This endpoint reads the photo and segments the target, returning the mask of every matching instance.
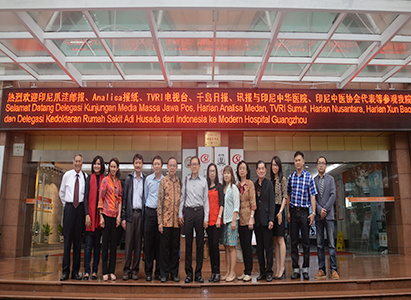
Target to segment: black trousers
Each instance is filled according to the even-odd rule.
[[[156,209],[145,207],[144,226],[144,243],[145,265],[145,275],[152,275],[154,264],[154,259],[156,262],[155,275],[160,275],[160,234],[158,230],[158,226],[157,213]]]
[[[202,207],[197,208],[193,208],[185,207],[184,223],[185,239],[186,244],[185,255],[185,271],[187,276],[193,277],[192,259],[193,237],[193,228],[196,232],[196,264],[195,275],[196,277],[201,276],[202,265],[203,263],[204,239],[204,211]]]
[[[160,242],[161,250],[161,262],[160,266],[161,276],[167,278],[170,273],[172,277],[178,276],[179,272],[179,261],[180,239],[180,228],[164,227],[163,230],[163,234],[161,234]]]
[[[299,232],[301,229],[301,242],[303,249],[304,256],[303,268],[309,268],[309,257],[310,253],[309,234],[309,219],[308,221],[309,209],[307,208],[294,208],[290,207],[290,225],[291,247],[291,253],[292,263],[294,271],[298,271],[296,270],[299,269],[299,253],[298,249],[299,239]]]
[[[217,228],[215,224],[214,226],[210,226],[206,229],[208,237],[209,248],[210,254],[210,258],[211,270],[213,274],[220,274],[220,258],[219,243],[221,232],[221,227]]]
[[[240,243],[243,255],[244,267],[245,267],[244,272],[244,274],[249,275],[251,275],[252,270],[253,266],[252,245],[252,236],[253,230],[250,230],[247,225],[243,226],[239,226],[239,233]]]
[[[84,231],[85,225],[85,219],[84,204],[79,202],[79,206],[75,209],[72,203],[66,203],[64,210],[63,225],[64,245],[64,249],[62,269],[62,273],[68,276],[70,272],[70,254],[72,244],[73,246],[73,258],[72,275],[75,275],[79,273],[80,267],[81,252],[82,236]]]
[[[86,231],[85,236],[84,260],[84,269],[86,274],[90,274],[91,271],[90,266],[91,258],[93,252],[93,257],[92,272],[97,274],[98,270],[98,267],[100,259],[101,245],[100,241],[101,235],[101,231],[100,229],[96,229],[93,233],[93,231]]]
[[[106,226],[102,229],[102,274],[105,275],[111,273],[115,274],[116,260],[116,255],[118,236],[118,231],[116,225],[116,218],[107,216],[103,214],[104,221]],[[108,258],[108,250],[110,247],[110,258]]]
[[[268,229],[268,226],[259,226],[255,227],[255,231],[257,246],[257,253],[260,269],[260,274],[268,276],[269,275],[273,276],[273,269],[272,271],[273,261],[273,231]]]
[[[142,210],[133,210],[132,222],[126,222],[125,243],[125,257],[124,274],[127,275],[131,272],[133,274],[138,274],[139,270],[139,265],[141,256],[142,240],[143,231],[142,224]],[[133,264],[131,265],[132,260],[133,260]]]

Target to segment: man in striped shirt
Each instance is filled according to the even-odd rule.
[[[316,207],[315,196],[317,192],[313,178],[309,172],[304,169],[305,160],[304,159],[304,155],[301,151],[297,151],[294,155],[294,163],[296,170],[288,176],[287,193],[288,193],[287,202],[287,217],[290,225],[291,247],[291,253],[293,268],[293,274],[290,279],[296,279],[300,278],[299,256],[298,251],[299,232],[301,229],[301,239],[304,255],[304,259],[302,271],[304,280],[308,280],[310,244],[309,239],[309,229],[314,220],[316,212]],[[312,207],[312,213],[309,215],[309,208]]]

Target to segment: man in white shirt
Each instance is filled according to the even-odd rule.
[[[81,170],[83,163],[83,159],[81,154],[75,154],[73,162],[74,169],[67,171],[63,176],[59,193],[60,198],[64,206],[63,228],[64,242],[64,246],[63,265],[61,281],[69,280],[70,268],[70,256],[71,246],[73,243],[73,263],[71,279],[81,280],[82,278],[79,272],[80,267],[81,249],[82,237],[85,225],[84,200],[84,194],[86,177],[87,175],[83,172]]]

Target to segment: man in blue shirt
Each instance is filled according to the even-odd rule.
[[[145,264],[146,281],[151,281],[154,263],[156,259],[155,279],[160,280],[160,234],[158,230],[157,207],[158,197],[158,193],[161,179],[164,177],[161,172],[163,164],[163,159],[158,155],[153,158],[152,163],[154,173],[146,177],[144,190],[145,198],[145,206],[144,229],[144,242]]]
[[[291,247],[291,253],[293,268],[293,274],[290,279],[296,279],[300,278],[299,256],[298,250],[299,232],[301,229],[301,239],[304,255],[304,259],[302,271],[304,280],[308,280],[310,244],[309,239],[309,229],[313,222],[315,217],[316,205],[316,201],[315,197],[317,192],[313,178],[309,172],[304,169],[305,160],[304,159],[304,155],[301,151],[297,151],[294,155],[294,163],[296,170],[288,176],[287,193],[288,193],[287,202],[287,217],[290,225]],[[309,215],[309,208],[312,207],[312,213]]]

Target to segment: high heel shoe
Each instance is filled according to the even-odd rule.
[[[102,276],[103,280],[104,281],[108,281],[108,274],[106,274]]]
[[[117,280],[116,279],[116,275],[112,273],[110,275],[110,279],[113,281]]]
[[[285,277],[286,271],[284,270],[282,275],[279,277],[278,277],[273,278],[277,280],[281,280],[285,279]]]

